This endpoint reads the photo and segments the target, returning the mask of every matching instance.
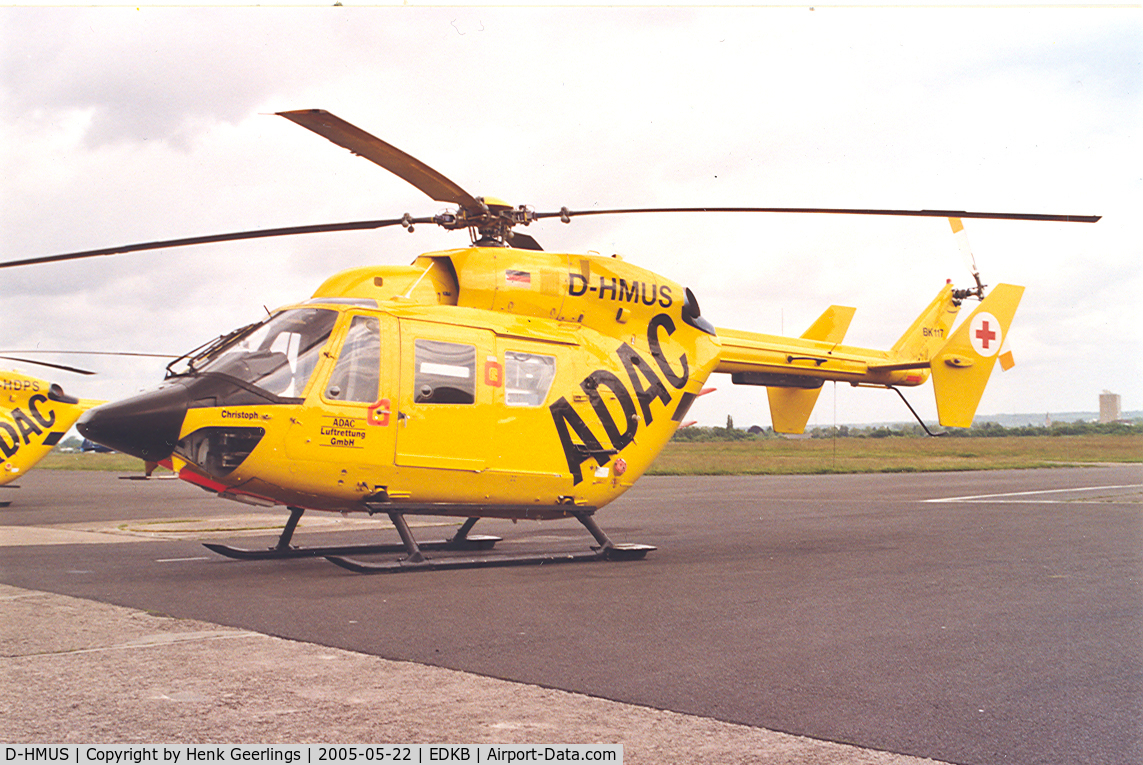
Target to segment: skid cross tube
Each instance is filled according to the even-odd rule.
[[[388,515],[391,521],[396,528],[401,538],[408,555],[402,562],[417,564],[425,562],[425,559],[402,513],[393,512],[389,512]]]
[[[601,528],[595,520],[593,514],[576,514],[575,517],[591,534],[599,544],[601,552],[605,552],[614,548],[615,546],[611,540]]]
[[[468,541],[469,537],[469,533],[478,521],[480,517],[470,517],[459,527],[457,531],[449,541],[460,544]]]
[[[298,547],[289,545],[305,508],[289,506],[290,515],[277,542],[273,547],[257,549],[240,548],[216,543],[204,543],[205,547],[216,553],[238,560],[257,560],[335,556],[357,554],[393,553],[409,552],[409,546],[405,539],[413,540],[408,525],[402,517],[400,523],[393,519],[394,513],[388,513],[402,539],[401,543]],[[479,518],[469,518],[452,537],[446,540],[436,540],[418,544],[412,541],[417,553],[424,560],[422,550],[487,550],[500,541],[500,537],[485,535],[473,535],[469,533]],[[411,556],[410,562],[415,562],[415,558]]]
[[[290,542],[300,519],[304,513],[304,508],[291,506],[287,508],[290,512],[290,516],[275,547],[276,550],[286,550],[290,549]]]

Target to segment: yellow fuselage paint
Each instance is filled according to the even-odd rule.
[[[64,395],[59,387],[40,379],[15,372],[0,371],[0,460],[0,485],[10,483],[28,471],[54,448],[83,412],[100,402],[74,399]]]
[[[628,489],[645,471],[676,430],[685,410],[717,364],[718,339],[683,321],[683,287],[618,259],[487,248],[473,248],[424,255],[409,267],[358,268],[330,277],[305,304],[338,311],[337,323],[299,404],[189,408],[179,439],[206,428],[253,425],[266,431],[255,449],[224,479],[207,475],[176,452],[175,464],[187,477],[235,498],[331,510],[362,510],[370,497],[384,497],[393,509],[436,514],[547,518],[607,504]],[[381,328],[379,395],[376,402],[345,403],[330,394],[327,385],[354,317],[376,318]],[[464,403],[418,403],[418,344],[428,341],[475,350],[473,401]],[[522,358],[553,371],[541,397],[528,399],[506,375],[515,374]]]

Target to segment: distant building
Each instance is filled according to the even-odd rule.
[[[1099,421],[1102,423],[1110,423],[1118,421],[1122,419],[1121,405],[1121,395],[1105,390],[1100,394],[1100,414]]]

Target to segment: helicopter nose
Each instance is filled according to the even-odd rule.
[[[189,403],[187,388],[179,384],[170,384],[121,401],[102,405],[87,411],[77,422],[77,428],[84,437],[120,452],[151,462],[161,461],[170,456],[177,441]]]

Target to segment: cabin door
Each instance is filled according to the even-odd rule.
[[[492,400],[500,369],[493,356],[493,334],[487,330],[403,319],[400,323],[401,353],[399,399],[394,413],[397,435],[395,461],[399,466],[481,471],[486,468],[495,424],[495,414]]]

